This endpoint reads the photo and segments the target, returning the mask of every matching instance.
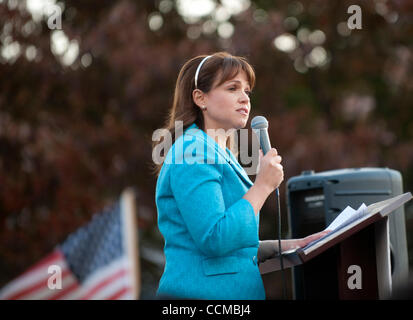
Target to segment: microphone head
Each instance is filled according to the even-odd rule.
[[[262,116],[256,116],[252,119],[251,124],[251,128],[254,129],[267,129],[268,127],[268,122],[266,118]]]

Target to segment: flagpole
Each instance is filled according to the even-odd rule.
[[[132,278],[132,294],[133,298],[137,300],[140,298],[141,288],[141,279],[140,260],[138,238],[138,231],[136,210],[135,193],[132,187],[127,187],[122,193],[121,199],[123,208],[124,220],[124,226],[128,259],[130,262],[130,266]]]

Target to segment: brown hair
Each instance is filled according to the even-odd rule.
[[[179,73],[176,83],[174,94],[173,103],[164,126],[172,135],[173,144],[179,137],[175,137],[175,121],[183,121],[183,131],[195,122],[201,130],[205,131],[203,114],[201,109],[197,106],[193,100],[192,92],[195,90],[195,73],[198,66],[206,55],[201,55],[191,59],[184,64]],[[255,84],[255,73],[253,68],[244,57],[234,56],[226,52],[218,52],[211,55],[202,66],[198,76],[197,88],[207,93],[211,90],[214,83],[216,87],[233,78],[241,71],[245,72],[252,91]],[[163,164],[155,164],[153,171],[154,174],[158,175]],[[154,148],[162,141],[154,141],[152,147]],[[226,147],[230,148],[228,138]],[[165,156],[169,150],[165,150]]]

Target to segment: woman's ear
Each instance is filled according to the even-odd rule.
[[[199,89],[195,89],[194,91],[193,89],[192,95],[194,103],[199,107],[202,107],[206,105],[206,94],[202,91]]]

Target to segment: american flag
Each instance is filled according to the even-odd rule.
[[[136,255],[137,251],[136,236],[132,234],[137,232],[134,216],[133,204],[128,203],[132,198],[129,190],[123,194],[121,200],[103,210],[104,211],[93,216],[92,221],[72,234],[60,245],[56,247],[54,251],[0,290],[0,299],[9,300],[22,299],[29,300],[79,299],[92,300],[136,299],[138,294],[139,266]]]

